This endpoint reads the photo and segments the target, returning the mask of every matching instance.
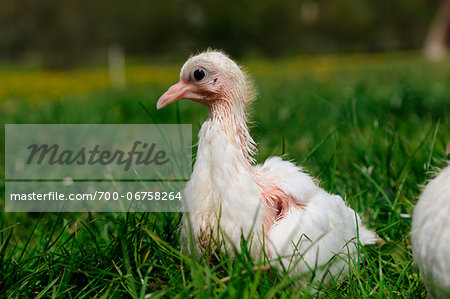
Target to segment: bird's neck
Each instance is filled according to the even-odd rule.
[[[248,122],[244,104],[234,104],[227,100],[222,100],[218,99],[208,106],[209,110],[209,117],[206,122],[224,132],[226,136],[228,136],[231,143],[238,148],[239,148],[246,161],[251,164],[255,161],[253,157],[256,151],[255,143],[252,137],[251,137],[247,123]],[[233,100],[234,103],[243,103],[243,101],[239,101]]]

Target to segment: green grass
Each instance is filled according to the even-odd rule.
[[[156,297],[305,297],[392,297],[419,298],[427,296],[410,249],[411,214],[423,184],[433,176],[432,171],[446,164],[445,147],[450,138],[450,60],[434,65],[414,56],[398,54],[388,59],[384,55],[338,59],[332,67],[314,66],[315,57],[309,58],[310,67],[301,70],[302,60],[248,61],[249,73],[255,73],[259,96],[253,107],[253,134],[259,146],[258,163],[271,155],[284,155],[300,164],[317,179],[325,190],[344,196],[348,204],[358,212],[367,226],[376,230],[387,244],[362,248],[365,258],[362,267],[352,267],[348,278],[342,282],[323,286],[311,296],[308,290],[276,270],[258,269],[245,250],[234,257],[222,253],[219,265],[210,266],[207,255],[195,258],[179,253],[179,225],[181,215],[176,213],[108,213],[86,214],[4,213],[4,198],[0,202],[0,296],[11,298],[34,297],[143,297],[150,294]],[[160,111],[155,110],[156,100],[168,86],[163,84],[132,84],[120,91],[112,89],[93,91],[86,94],[68,94],[55,98],[43,96],[40,100],[30,100],[24,96],[9,95],[0,100],[0,114],[4,123],[150,123],[154,120],[159,123],[193,123],[194,137],[207,114],[205,108],[191,102],[179,102]],[[2,152],[0,167],[2,171],[1,190],[4,195],[4,156]],[[142,107],[140,102],[149,110],[151,118]],[[173,82],[179,75],[173,72]]]

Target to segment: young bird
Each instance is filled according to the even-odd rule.
[[[423,276],[424,282],[431,296],[438,298],[450,298],[450,166],[447,166],[438,176],[429,182],[423,191],[417,204],[414,210],[413,217],[411,235],[411,240],[414,257],[419,266]]]
[[[180,81],[168,89],[157,102],[158,110],[179,99],[189,99],[204,105],[209,109],[209,116],[200,129],[197,157],[190,180],[184,191],[184,200],[189,212],[184,218],[184,237],[186,241],[186,231],[190,231],[194,238],[197,249],[206,250],[210,239],[219,240],[218,244],[232,252],[234,248],[240,250],[241,236],[245,237],[251,245],[249,249],[254,260],[257,260],[262,252],[279,265],[289,269],[296,273],[303,273],[325,264],[336,255],[346,254],[332,263],[328,270],[333,276],[347,271],[348,253],[353,257],[357,256],[357,236],[362,245],[372,244],[378,240],[376,234],[363,226],[359,217],[351,208],[347,207],[339,195],[331,195],[316,185],[309,175],[303,172],[301,168],[288,161],[284,161],[279,157],[269,157],[263,165],[254,165],[255,143],[250,134],[247,124],[246,106],[253,100],[255,95],[252,82],[235,62],[221,52],[207,51],[189,59],[181,69]]]

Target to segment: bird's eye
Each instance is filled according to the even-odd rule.
[[[204,70],[200,69],[196,69],[194,72],[194,76],[195,80],[199,81],[203,79],[205,77],[205,73]]]

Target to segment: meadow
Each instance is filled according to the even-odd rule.
[[[257,101],[252,106],[252,133],[259,149],[256,159],[260,163],[272,155],[283,155],[301,165],[329,192],[341,195],[361,216],[368,227],[376,231],[385,242],[361,249],[365,257],[361,267],[351,267],[347,280],[317,286],[316,292],[295,283],[296,278],[290,278],[279,271],[253,263],[245,250],[234,257],[222,253],[218,264],[211,265],[207,256],[193,257],[180,254],[180,213],[4,213],[4,145],[0,157],[0,296],[7,298],[32,297],[36,298],[145,297],[262,297],[273,298],[310,297],[327,298],[332,297],[426,298],[426,291],[411,253],[410,240],[411,214],[423,186],[448,159],[447,144],[450,140],[450,59],[435,63],[426,62],[418,53],[389,53],[334,56],[291,57],[274,59],[245,59],[240,62],[254,78],[258,93]],[[127,67],[127,84],[124,89],[109,86],[108,69],[99,67],[64,71],[47,71],[25,66],[5,66],[0,71],[0,115],[3,123],[101,123],[189,123],[193,125],[194,145],[198,130],[207,116],[206,108],[188,101],[180,101],[160,111],[156,111],[156,100],[177,79],[183,60],[176,64],[129,63]],[[4,127],[0,138],[4,144]]]

